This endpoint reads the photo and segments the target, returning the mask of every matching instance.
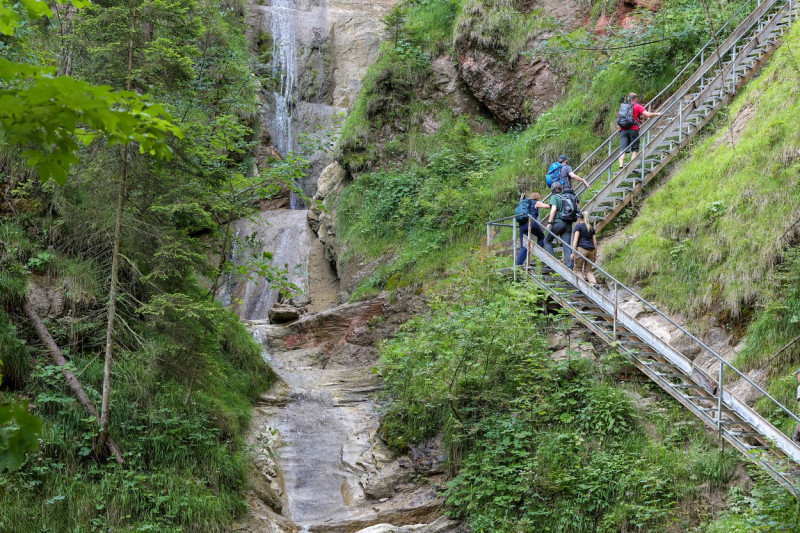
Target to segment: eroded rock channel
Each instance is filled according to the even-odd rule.
[[[385,335],[413,311],[413,301],[389,305],[381,297],[365,302],[341,305],[319,313],[307,315],[287,325],[270,324],[264,320],[250,321],[250,328],[263,345],[265,355],[280,378],[255,409],[251,439],[256,457],[250,515],[237,531],[314,532],[357,532],[369,527],[368,532],[408,531],[439,532],[456,530],[457,524],[442,518],[443,451],[435,441],[420,447],[407,456],[395,457],[378,435],[379,415],[374,396],[380,386],[380,379],[373,371],[377,353],[375,340]]]

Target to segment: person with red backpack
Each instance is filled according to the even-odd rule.
[[[622,99],[618,113],[617,122],[619,128],[621,153],[618,161],[620,169],[623,169],[626,151],[631,153],[631,161],[636,157],[640,148],[639,129],[639,121],[641,117],[648,118],[660,116],[663,113],[649,112],[638,102],[638,97],[636,93],[630,92],[627,97]]]

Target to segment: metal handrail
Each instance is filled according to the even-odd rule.
[[[721,34],[733,20],[741,14],[745,7],[752,3],[754,0],[747,0],[717,31],[712,38],[708,40],[692,59],[688,61],[670,83],[644,105],[645,108],[650,109],[655,101],[662,96],[683,77],[689,67],[699,58],[701,59],[701,65],[707,48],[716,42]],[[617,135],[618,131],[614,131],[592,152],[577,166],[572,169],[576,173],[582,168],[596,155],[604,148],[613,143]],[[656,120],[650,121],[643,125],[644,129],[640,129],[640,135],[646,132],[657,123],[660,117],[656,117]],[[588,188],[578,191],[580,185],[576,187],[576,195],[578,196]],[[590,185],[603,173],[598,171],[598,175],[593,178],[589,183]],[[543,199],[544,202],[551,197],[552,193],[548,193]],[[762,0],[755,0],[757,2],[757,7],[761,5]],[[673,103],[670,108],[675,104]]]
[[[681,98],[676,98],[664,108],[659,108],[660,112],[665,115],[674,110],[677,104],[680,108],[679,113],[683,113],[688,107],[684,108],[682,102]],[[747,36],[747,32],[759,23],[762,19],[758,18],[753,20],[747,27],[745,32],[733,42],[728,45],[726,50],[722,51],[722,54],[727,54],[735,45],[739,40]],[[773,7],[780,3],[784,3],[773,16],[777,17],[787,6],[791,7],[793,3],[792,0],[773,0],[765,11],[765,13],[770,12]],[[664,118],[659,116],[654,119],[648,121],[640,131],[640,139]],[[615,160],[611,160],[597,171],[596,175],[590,178],[589,185],[593,183],[602,175],[613,166]],[[640,162],[647,157],[647,147],[654,142],[652,138],[637,156],[636,161]],[[716,76],[722,76],[722,80],[727,76],[725,65]],[[624,168],[630,167],[632,173],[640,165],[631,161],[630,165]],[[596,192],[586,204],[590,204],[602,191],[602,189]],[[700,81],[698,78],[693,84],[682,91],[685,94],[692,87]],[[576,186],[577,196],[589,188],[580,189]],[[729,65],[735,68],[735,58]],[[548,195],[545,199],[549,198],[552,195]],[[675,120],[674,116],[671,120]]]
[[[572,247],[570,242],[567,247],[594,267],[597,271],[633,296],[638,301],[649,308],[695,342],[721,364],[730,369],[754,388],[797,422],[800,423],[800,418],[792,412],[738,369],[730,363],[690,332],[678,324],[660,310],[653,304],[644,299],[597,264],[589,259]],[[509,227],[498,223],[511,219],[513,238],[516,242],[516,216],[511,216],[487,222],[487,245],[490,245],[490,226]],[[532,220],[546,233],[563,242],[560,238],[532,216],[526,215]],[[720,393],[721,397],[722,383],[718,383]],[[516,257],[513,258],[516,267]],[[531,247],[537,245],[529,243]]]

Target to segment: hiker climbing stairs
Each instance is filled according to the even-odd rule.
[[[746,403],[732,393],[732,386],[750,389],[770,412],[792,423],[800,423],[800,419],[750,378],[651,304],[595,264],[595,270],[609,282],[606,289],[591,285],[538,245],[528,245],[529,259],[536,259],[523,268],[512,266],[513,276],[524,273],[572,315],[610,346],[624,355],[643,373],[790,492],[800,499],[800,447]],[[588,211],[597,231],[608,224],[665,167],[776,49],[780,38],[795,18],[796,0],[748,0],[647,107],[665,97],[655,111],[663,114],[640,126],[641,152],[623,169],[615,168],[620,154],[616,133],[610,136],[574,170],[592,168],[584,177],[590,185],[576,187],[576,193],[584,196],[582,210]],[[706,353],[714,359],[711,369],[704,369],[621,308],[622,300],[635,302],[669,322],[691,341],[686,353]],[[513,239],[512,262],[516,257],[517,221],[513,216],[487,223],[487,245],[491,245],[493,235],[497,229],[511,228]],[[743,21],[731,29],[743,15]],[[556,237],[542,225],[542,230]]]
[[[621,169],[617,169],[617,160],[621,154],[616,133],[610,136],[576,168],[576,172],[586,168],[592,168],[584,177],[589,184],[589,190],[581,184],[575,191],[581,198],[582,210],[588,211],[591,220],[598,231],[613,220],[625,206],[631,204],[644,188],[712,118],[718,110],[730,100],[743,83],[750,78],[777,47],[780,38],[795,18],[798,10],[796,0],[749,0],[716,34],[681,71],[671,83],[645,107],[652,112],[652,105],[673,90],[693,66],[698,68],[654,110],[663,115],[649,120],[640,126],[641,150],[635,158]],[[723,41],[718,42],[726,28],[744,10],[754,7],[752,11]]]
[[[525,267],[511,267],[515,277],[521,272],[528,276],[567,311],[611,347],[628,358],[638,369],[748,458],[763,469],[794,496],[800,499],[800,447],[731,391],[733,384],[739,390],[749,387],[771,411],[800,424],[800,419],[745,374],[737,369],[704,343],[596,264],[594,270],[606,279],[608,288],[602,289],[585,281],[555,257],[534,244],[528,249],[536,260]],[[706,353],[715,361],[710,371],[696,365],[691,358],[659,337],[657,333],[637,320],[623,309],[625,302],[635,302],[647,311],[658,315],[680,331],[689,342],[682,350],[687,353]],[[487,223],[487,244],[491,245],[492,229],[511,227],[515,233],[518,227],[513,216]]]

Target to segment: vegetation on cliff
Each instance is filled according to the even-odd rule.
[[[0,353],[3,375],[0,404],[29,402],[30,411],[43,422],[38,448],[0,478],[0,529],[18,531],[98,531],[102,530],[219,531],[244,512],[248,457],[243,441],[252,402],[274,379],[261,357],[260,348],[234,315],[213,300],[215,289],[231,267],[213,243],[230,244],[229,221],[251,211],[255,200],[269,196],[294,168],[275,166],[253,176],[252,149],[258,138],[256,88],[250,69],[241,2],[222,5],[192,0],[148,1],[53,7],[53,17],[1,4],[0,23],[6,23],[11,8],[22,23],[2,41],[3,55],[23,67],[24,75],[5,79],[0,91],[3,101],[24,95],[48,98],[39,81],[88,89],[63,95],[58,113],[44,104],[24,117],[36,132],[53,126],[67,137],[75,133],[80,143],[65,144],[67,156],[51,151],[52,138],[38,145],[20,137],[21,129],[6,131],[21,109],[3,108],[0,147]],[[86,106],[90,112],[104,111],[89,96],[101,95],[117,107],[145,93],[160,105],[148,110],[171,124],[162,146],[152,147],[127,123],[116,121],[125,135],[113,138],[111,126],[96,127],[87,111],[72,117],[69,106]],[[88,413],[64,381],[65,371],[74,374],[102,418],[108,405],[110,437],[121,450],[123,464],[108,461],[97,417]],[[63,368],[51,362],[52,346],[42,345],[39,319],[68,363]],[[266,255],[254,259],[253,267],[269,279],[281,277]],[[41,161],[59,162],[62,175],[36,163]],[[110,383],[110,402],[101,393],[104,381]],[[4,425],[2,445],[15,425]],[[118,258],[118,275],[113,274],[112,257]],[[75,130],[86,122],[95,130]],[[59,177],[60,186],[44,178]]]

